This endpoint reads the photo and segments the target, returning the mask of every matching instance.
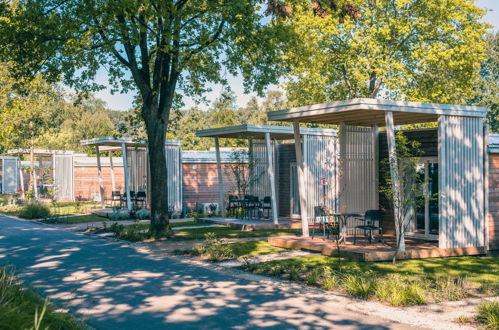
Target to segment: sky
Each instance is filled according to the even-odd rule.
[[[122,94],[116,94],[112,95],[109,88],[107,88],[95,94],[99,98],[105,101],[110,109],[124,111],[131,109],[134,93]],[[476,5],[483,9],[489,9],[484,19],[487,23],[491,24],[496,32],[499,28],[499,0],[477,0]],[[230,76],[228,79],[229,85],[235,93],[237,97],[237,105],[240,107],[244,106],[252,97],[257,95],[255,93],[245,94],[242,83],[242,78]],[[208,104],[201,104],[200,107],[206,109],[210,103],[220,96],[223,87],[219,85],[211,85],[212,92],[205,94]],[[107,86],[107,71],[104,69],[100,69],[95,80],[101,84]],[[195,105],[193,101],[187,98],[184,98],[185,108],[189,108]],[[277,86],[270,86],[269,89],[277,89]]]

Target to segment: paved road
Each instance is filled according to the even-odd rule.
[[[235,272],[219,270],[214,267],[206,267],[198,263],[165,256],[159,257],[144,253],[134,248],[42,225],[0,216],[0,264],[7,263],[15,265],[25,279],[51,296],[52,300],[87,319],[89,324],[98,329],[161,329],[178,328],[211,329],[230,328],[241,329],[265,327],[279,329],[301,328],[388,329],[411,329],[411,326],[393,322],[380,317],[366,315],[348,298],[330,294],[318,294],[318,291],[249,276],[244,276]]]

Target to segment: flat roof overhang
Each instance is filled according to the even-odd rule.
[[[74,152],[75,151],[63,150],[59,150],[39,149],[34,149],[34,155],[37,156],[53,156],[54,154],[61,155],[79,155]],[[13,150],[9,150],[8,149],[7,154],[30,154],[32,150],[28,149],[15,149]]]
[[[83,146],[99,146],[101,151],[106,151],[121,150],[123,143],[127,147],[143,148],[147,148],[147,143],[143,140],[124,137],[125,138],[102,137],[90,139],[85,140],[81,140],[80,143]],[[164,145],[181,146],[181,141],[175,140],[166,140]]]
[[[222,127],[196,131],[196,135],[199,137],[208,137],[231,138],[246,138],[265,139],[266,133],[269,133],[271,139],[280,140],[287,140],[294,139],[294,134],[292,126],[253,125],[238,125],[236,126]],[[310,128],[302,128],[300,133],[304,135],[329,136],[336,136],[338,130],[332,129]]]
[[[379,126],[385,126],[385,111],[393,111],[394,125],[401,125],[431,122],[437,122],[439,115],[446,115],[476,117],[486,117],[487,108],[482,107],[431,103],[396,101],[366,98],[355,99],[298,107],[268,113],[268,119],[274,121],[298,122],[324,124],[333,124],[338,125],[342,123],[355,126],[371,126],[376,124]]]

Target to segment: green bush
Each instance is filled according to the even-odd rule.
[[[477,318],[480,322],[485,324],[488,329],[499,329],[499,301],[490,302],[488,301],[482,301],[477,307],[477,311],[478,313]]]
[[[442,277],[437,279],[432,283],[433,291],[433,296],[436,301],[455,301],[464,299],[469,296],[469,285],[466,279],[462,278]]]
[[[366,299],[374,295],[376,287],[375,283],[375,279],[371,276],[363,274],[359,274],[353,273],[351,274],[346,274],[343,280],[344,287],[347,292],[354,297],[359,298]]]
[[[148,219],[150,217],[150,213],[147,209],[143,208],[140,208],[136,213],[136,217],[141,220]]]
[[[112,221],[125,220],[130,219],[130,213],[126,210],[115,210],[109,215],[109,219]]]
[[[203,247],[204,249],[204,255],[208,256],[209,260],[214,261],[219,261],[225,259],[229,259],[233,257],[232,251],[229,245],[227,245],[224,239],[217,238],[215,234],[210,232],[205,234],[205,242]]]
[[[395,275],[384,278],[378,279],[376,286],[375,295],[378,300],[386,302],[393,306],[403,306],[420,305],[426,303],[425,294],[425,285],[420,281],[409,281],[405,280],[399,276]]]
[[[16,276],[11,268],[5,266],[0,268],[0,329],[69,329],[86,329],[87,327],[82,323],[78,321],[70,315],[59,312],[56,312],[56,308],[32,289],[21,286]]]
[[[27,219],[44,219],[50,216],[50,211],[49,207],[41,203],[35,202],[36,203],[31,203],[24,206],[21,210],[19,214],[19,217]]]

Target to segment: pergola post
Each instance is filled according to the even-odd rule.
[[[125,187],[127,202],[127,208],[129,212],[132,210],[131,197],[130,191],[129,176],[128,166],[127,157],[127,150],[126,145],[127,144],[123,143],[121,145],[123,161],[124,172],[125,182]]]
[[[103,180],[101,163],[99,146],[97,145],[95,146],[96,150],[96,154],[98,173],[98,178],[100,195],[101,207],[105,209],[105,198],[104,185]]]
[[[271,189],[271,198],[272,216],[274,224],[278,224],[278,217],[276,197],[275,176],[274,170],[273,157],[270,138],[270,133],[266,131],[265,136],[267,153],[267,157],[268,163],[267,161],[268,169],[267,167]]]
[[[300,209],[302,224],[302,237],[309,237],[309,233],[308,218],[306,200],[306,191],[304,171],[304,161],[302,149],[300,129],[300,125],[298,121],[294,121],[293,123],[295,146],[296,158],[298,177],[299,186],[300,204]]]
[[[115,175],[114,170],[114,166],[113,161],[112,152],[110,149],[109,153],[110,167],[111,178],[112,184],[112,191],[116,191]]]
[[[221,162],[220,150],[219,139],[218,137],[215,137],[215,144],[216,154],[217,168],[218,180],[220,205],[222,217],[224,218],[226,217],[225,198],[224,189],[223,176]]]
[[[378,191],[379,185],[379,129],[377,124],[374,124],[372,128],[372,138],[373,146],[372,144],[373,164],[373,172],[372,176],[374,181],[373,183],[374,187],[373,192],[374,190],[373,203],[373,209],[379,209],[379,195]]]
[[[390,171],[392,183],[392,187],[394,212],[394,217],[397,239],[400,243],[399,248],[400,251],[405,251],[404,225],[398,222],[405,221],[402,217],[400,204],[402,193],[400,189],[400,185],[398,169],[398,163],[396,151],[396,143],[394,127],[393,112],[391,111],[385,111],[385,116],[386,128],[387,134],[388,154],[390,166]]]

